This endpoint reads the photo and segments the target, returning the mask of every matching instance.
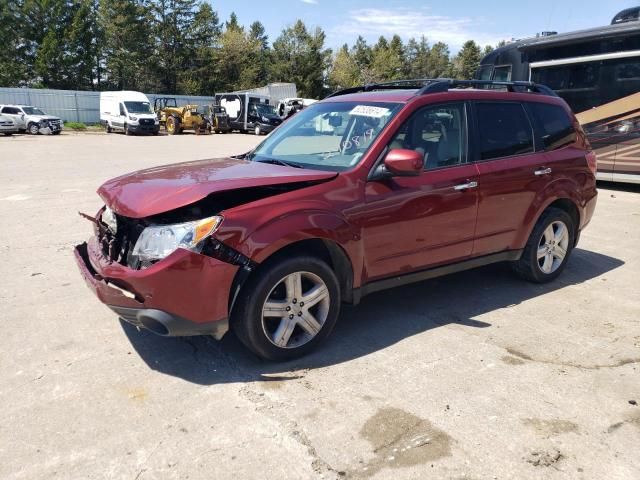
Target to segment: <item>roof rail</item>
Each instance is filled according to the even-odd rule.
[[[548,87],[543,85],[525,81],[503,81],[481,80],[459,80],[447,78],[425,78],[419,79],[398,80],[394,81],[368,84],[344,89],[332,93],[324,98],[330,98],[355,93],[373,91],[401,89],[410,89],[414,88],[418,89],[416,96],[425,94],[446,92],[453,88],[490,87],[500,87],[505,88],[510,92],[529,92],[538,93],[551,96],[558,96],[555,92]]]
[[[501,87],[505,88],[510,92],[527,92],[538,93],[550,96],[558,96],[553,90],[546,86],[532,82],[524,81],[505,81],[483,80],[467,80],[445,79],[435,79],[424,85],[415,95],[445,92],[452,88],[492,87]]]
[[[373,83],[347,88],[332,93],[324,98],[329,98],[354,93],[381,90],[408,89],[417,88],[419,89],[425,86],[428,82],[432,82],[434,79],[423,78],[425,79],[416,79],[398,80],[385,82]]]

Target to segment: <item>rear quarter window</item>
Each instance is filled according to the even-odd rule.
[[[541,103],[529,103],[528,107],[539,132],[545,150],[554,150],[572,143],[576,141],[576,132],[571,118],[568,114],[565,109],[559,106]]]
[[[484,161],[499,158],[530,153],[534,152],[533,131],[523,106],[519,103],[495,102],[480,102],[475,105],[478,129],[480,160]]]

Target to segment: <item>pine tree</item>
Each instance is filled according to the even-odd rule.
[[[350,52],[347,44],[344,44],[338,51],[333,59],[332,65],[329,73],[328,80],[329,85],[332,90],[336,90],[350,87],[358,85],[360,82],[360,71],[354,57]]]
[[[325,73],[330,65],[331,57],[331,51],[324,48],[325,35],[321,28],[316,28],[313,33],[309,33],[304,22],[298,19],[294,25],[283,30],[281,34],[273,43],[273,60],[272,78],[277,81],[287,81],[296,83],[300,95],[312,98],[318,98],[323,96],[325,92]]]
[[[0,44],[3,48],[0,48],[0,86],[7,87],[27,85],[32,78],[27,62],[26,41],[24,34],[23,24],[20,20],[21,16],[22,2],[0,1]]]
[[[451,68],[449,49],[445,43],[441,42],[436,42],[431,48],[429,52],[426,75],[429,78],[441,78],[453,76],[452,67]]]
[[[422,36],[418,42],[413,38],[409,40],[406,50],[406,60],[408,68],[408,76],[412,78],[429,78],[429,67],[430,49],[426,37]]]
[[[151,69],[151,59],[154,49],[154,43],[152,34],[150,13],[139,0],[101,0],[100,7],[100,20],[104,30],[104,44],[105,66],[104,78],[106,85],[102,87],[118,89],[128,89],[148,91],[156,86],[155,78]]]
[[[406,77],[406,64],[403,45],[399,36],[395,35],[389,43],[385,37],[380,37],[377,44],[373,47],[373,56],[371,66],[375,82],[388,81],[402,79]]]
[[[481,48],[472,40],[465,42],[465,43],[460,51],[454,59],[454,71],[457,77],[461,79],[472,79],[480,63],[481,57]]]
[[[249,28],[249,39],[252,43],[252,50],[256,53],[254,61],[255,61],[257,67],[255,79],[258,85],[263,85],[267,83],[269,79],[269,74],[270,54],[268,40],[265,29],[262,23],[258,21],[254,21]]]
[[[188,60],[181,75],[179,76],[178,89],[186,94],[213,95],[218,84],[216,65],[216,48],[221,32],[221,28],[218,16],[209,3],[203,3],[199,5],[194,17],[189,34],[189,41],[194,53]]]
[[[185,68],[190,60],[195,55],[190,36],[196,12],[196,0],[157,0],[152,3],[151,11],[154,17],[153,26],[156,39],[156,51],[154,57],[155,70],[160,82],[160,88],[163,93],[178,93],[178,77],[183,77]]]

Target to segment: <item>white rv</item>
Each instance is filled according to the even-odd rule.
[[[122,131],[128,135],[135,133],[150,133],[156,135],[159,133],[160,125],[155,113],[153,112],[151,104],[144,93],[132,91],[115,91],[113,92],[101,92],[100,97],[100,121],[105,127],[108,134],[114,131]]]

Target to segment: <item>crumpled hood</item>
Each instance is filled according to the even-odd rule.
[[[336,177],[338,173],[282,166],[229,158],[196,161],[162,166],[138,171],[109,180],[98,189],[98,193],[108,207],[120,215],[131,218],[143,218],[176,209],[193,203],[211,194],[235,189],[283,184],[298,182],[309,182],[326,180]]]
[[[58,117],[47,115],[27,115],[30,119],[35,120],[41,121],[46,120],[46,121],[53,120],[60,120],[60,118]]]

